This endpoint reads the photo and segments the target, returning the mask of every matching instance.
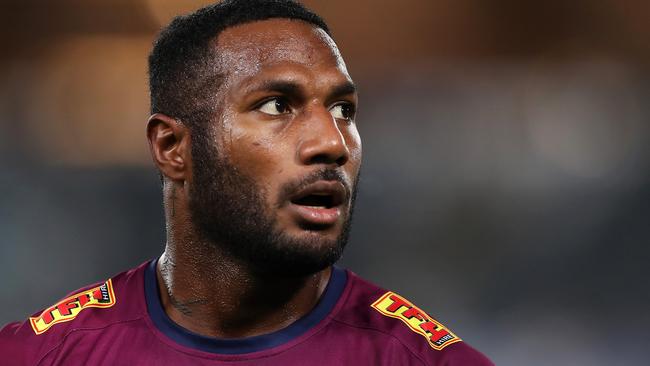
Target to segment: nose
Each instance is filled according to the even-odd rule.
[[[314,111],[311,117],[305,121],[303,129],[303,137],[300,141],[297,152],[299,161],[303,164],[308,165],[321,164],[330,165],[335,164],[339,166],[346,164],[350,157],[350,152],[344,135],[339,127],[337,120],[333,117],[327,109],[322,108],[318,111]]]

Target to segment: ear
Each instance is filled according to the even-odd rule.
[[[187,127],[180,122],[164,114],[156,113],[149,118],[147,126],[147,136],[153,161],[163,176],[175,181],[184,181],[189,177],[191,169],[189,131]]]

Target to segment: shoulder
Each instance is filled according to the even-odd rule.
[[[70,333],[106,328],[114,324],[143,317],[145,313],[142,277],[142,265],[134,269],[126,271],[104,281],[86,286],[70,293],[54,304],[34,314],[24,321],[11,323],[3,327],[0,331],[0,352],[4,359],[12,360],[11,365],[36,364],[49,353],[64,343]]]
[[[468,365],[473,366],[494,365],[484,355],[467,344],[456,334],[433,317],[406,298],[394,292],[386,290],[348,271],[350,283],[345,306],[335,315],[335,320],[352,327],[361,328],[371,332],[380,333],[402,345],[403,349],[426,365]]]

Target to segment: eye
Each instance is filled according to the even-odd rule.
[[[330,112],[333,117],[337,119],[343,119],[348,121],[352,121],[354,119],[355,109],[354,105],[350,103],[341,103],[334,106],[330,108]]]
[[[260,112],[271,115],[276,115],[285,114],[290,112],[289,103],[285,100],[281,98],[274,98],[268,100],[262,104],[257,108]]]

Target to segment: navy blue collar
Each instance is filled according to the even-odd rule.
[[[158,282],[156,274],[156,268],[157,260],[152,260],[146,268],[144,276],[145,286],[145,295],[148,311],[151,319],[156,327],[169,338],[181,345],[206,352],[221,354],[240,354],[256,352],[279,346],[300,336],[316,325],[326,317],[334,307],[339,299],[345,287],[347,280],[347,275],[345,271],[337,267],[333,267],[329,282],[319,301],[312,311],[285,328],[269,334],[239,339],[222,339],[203,336],[192,332],[180,326],[169,318],[162,307],[158,289]]]

